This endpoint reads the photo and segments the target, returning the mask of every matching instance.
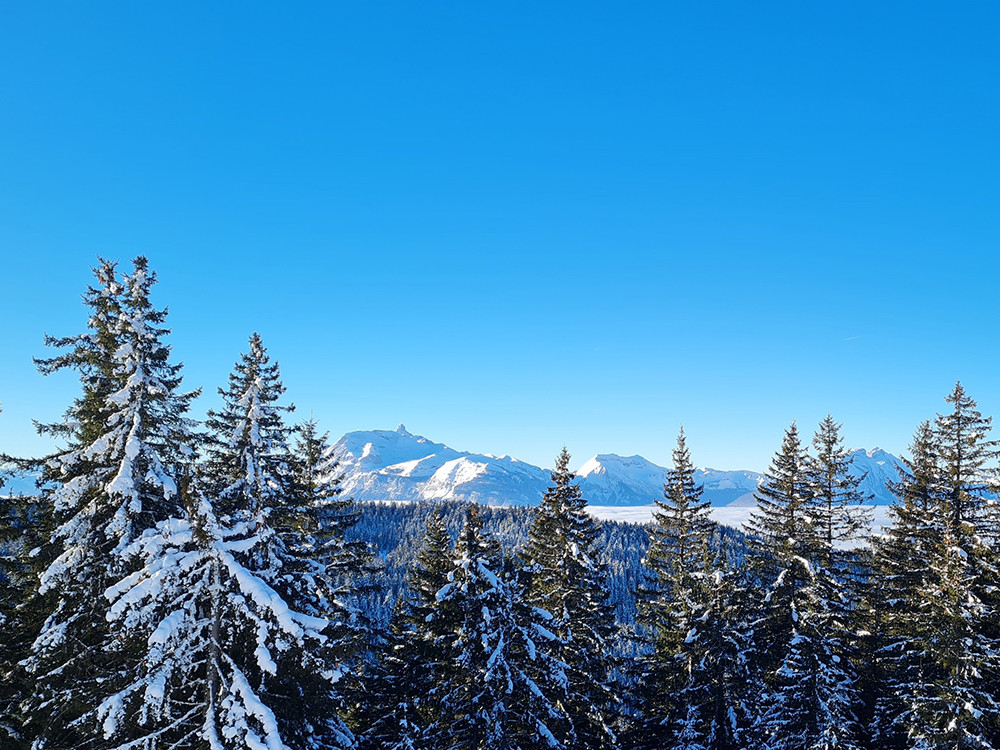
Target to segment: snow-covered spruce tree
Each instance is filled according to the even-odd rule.
[[[861,587],[862,596],[853,619],[857,629],[857,646],[854,655],[854,669],[858,676],[858,689],[860,701],[857,716],[860,728],[860,746],[866,750],[903,750],[903,736],[896,730],[895,721],[902,712],[896,693],[892,689],[893,660],[892,647],[894,642],[888,631],[890,620],[896,613],[894,608],[898,606],[889,593],[889,582],[875,552],[866,560],[869,572]]]
[[[112,619],[127,632],[150,632],[139,675],[103,704],[107,724],[122,716],[133,716],[133,733],[110,747],[233,749],[256,746],[270,750],[322,750],[351,747],[354,739],[338,717],[335,687],[346,650],[352,647],[347,636],[352,610],[329,568],[341,563],[335,532],[325,538],[319,520],[336,494],[339,475],[325,476],[326,460],[314,460],[323,440],[306,430],[306,444],[297,458],[290,454],[277,400],[283,390],[276,365],[270,365],[258,337],[252,338],[251,351],[237,365],[221,411],[210,416],[215,431],[210,458],[216,492],[224,497],[228,514],[220,520],[194,477],[180,483],[186,517],[164,521],[141,536],[131,547],[144,566],[109,589]]]
[[[1000,748],[1000,507],[994,498],[997,491],[997,461],[1000,456],[1000,441],[991,438],[992,418],[983,416],[974,400],[968,395],[959,381],[945,400],[951,407],[951,412],[936,416],[935,427],[942,472],[942,487],[946,512],[955,527],[950,531],[962,553],[958,556],[972,582],[971,595],[980,602],[978,617],[965,618],[974,636],[970,666],[979,705],[970,698],[964,707],[974,720],[966,725],[964,716],[957,717],[955,730],[966,732],[976,741],[981,727],[991,746]]]
[[[448,628],[452,625],[436,614],[438,607],[437,594],[447,583],[454,561],[450,538],[443,513],[439,511],[431,514],[421,546],[407,575],[407,587],[397,606],[377,667],[367,680],[368,703],[366,710],[368,727],[361,738],[360,746],[365,750],[432,749],[424,740],[430,728],[439,726],[442,719],[437,691],[444,682],[446,666],[456,634]]]
[[[275,715],[282,742],[293,749],[347,747],[354,739],[338,716],[337,682],[344,676],[344,656],[353,646],[350,633],[355,613],[341,593],[337,566],[342,564],[345,547],[332,535],[326,540],[319,520],[332,509],[327,501],[336,496],[336,477],[321,477],[322,465],[314,465],[297,474],[289,442],[291,432],[282,415],[294,408],[278,404],[284,391],[277,362],[272,363],[257,333],[250,337],[250,351],[241,356],[221,393],[224,407],[209,413],[207,424],[211,432],[206,468],[216,498],[222,539],[218,546],[273,591],[292,612],[325,620],[322,634],[306,628],[291,638],[287,628],[259,622],[232,633],[232,650],[227,653],[265,707]]]
[[[899,481],[889,485],[897,499],[889,510],[891,525],[873,544],[876,562],[871,589],[862,608],[874,621],[868,630],[870,639],[877,639],[877,647],[872,649],[873,661],[869,671],[884,676],[871,686],[871,717],[867,733],[873,743],[870,747],[891,749],[904,746],[911,722],[907,714],[915,696],[928,692],[929,676],[921,649],[934,627],[923,604],[926,592],[940,589],[932,563],[935,550],[943,537],[944,516],[939,506],[941,477],[936,453],[938,449],[931,423],[925,420],[917,429],[910,447],[910,456],[902,459],[904,470]]]
[[[653,644],[639,690],[643,698],[643,719],[637,746],[653,748],[670,747],[676,750],[735,750],[742,747],[739,717],[745,714],[736,685],[739,655],[738,627],[735,618],[732,584],[726,579],[725,562],[710,547],[713,528],[708,501],[702,501],[703,487],[696,482],[694,467],[681,429],[664,488],[664,500],[657,501],[650,533],[651,543],[644,562],[655,578],[639,605],[640,619],[652,634]]]
[[[38,364],[44,374],[69,367],[80,372],[84,393],[71,407],[66,424],[41,428],[64,438],[70,447],[47,460],[44,480],[57,486],[45,495],[58,523],[54,536],[58,554],[41,576],[40,594],[51,594],[53,606],[34,644],[29,664],[34,682],[26,707],[32,719],[29,731],[37,748],[85,748],[102,746],[104,730],[118,731],[119,727],[100,727],[100,708],[104,699],[137,670],[138,651],[136,641],[108,627],[105,587],[135,565],[128,553],[131,543],[158,521],[177,514],[179,506],[174,468],[188,460],[191,422],[184,416],[197,392],[181,392],[181,365],[171,363],[164,312],[152,307],[149,296],[156,279],[142,255],[133,261],[133,270],[120,285],[113,264],[103,261],[95,272],[101,285],[88,290],[84,300],[92,310],[87,334],[46,342],[70,351]]]
[[[995,532],[995,509],[987,497],[988,474],[996,457],[996,443],[988,438],[991,420],[982,416],[959,383],[945,401],[954,406],[951,413],[938,416],[928,439],[932,446],[911,460],[911,475],[903,480],[894,526],[883,548],[883,560],[896,579],[894,589],[910,610],[910,616],[893,622],[892,632],[896,639],[893,684],[904,707],[897,725],[905,729],[910,747],[996,748],[997,676],[1000,671],[996,617],[998,571],[996,551],[988,544]],[[913,547],[909,559],[899,554],[901,544]]]
[[[212,483],[213,504],[221,520],[229,519],[235,524],[250,518],[250,527],[268,527],[268,538],[275,536],[268,519],[275,508],[294,495],[294,470],[290,444],[294,428],[286,424],[283,414],[294,412],[294,406],[278,404],[285,392],[278,363],[272,363],[259,335],[253,332],[249,341],[249,351],[242,355],[229,376],[227,387],[218,389],[223,401],[222,409],[209,411],[206,424],[210,432],[204,474]],[[262,567],[268,564],[266,556],[270,549],[266,539],[254,551],[253,556]]]
[[[856,679],[844,657],[848,635],[839,615],[843,607],[835,600],[844,595],[837,580],[823,564],[832,557],[818,518],[811,513],[813,498],[808,458],[794,424],[785,433],[781,448],[774,458],[766,481],[757,494],[758,508],[751,514],[748,559],[766,593],[752,636],[761,690],[756,731],[759,744],[777,750],[856,748],[858,728],[855,712],[859,699]]]
[[[529,605],[516,581],[514,565],[505,564],[498,544],[482,534],[482,519],[477,506],[470,506],[464,528],[460,533],[447,583],[436,593],[436,604],[423,625],[432,631],[443,626],[449,634],[449,651],[440,683],[429,695],[435,704],[433,714],[439,718],[426,729],[426,746],[442,750],[521,750],[571,747],[556,739],[565,733],[566,716],[558,706],[565,700],[565,666],[550,656],[543,644],[556,638],[546,626],[549,614]],[[572,747],[591,747],[582,743]]]
[[[552,628],[558,639],[550,642],[553,658],[568,665],[568,693],[566,708],[571,724],[569,734],[558,738],[568,745],[598,749],[615,747],[617,742],[613,726],[617,705],[617,692],[612,687],[608,653],[615,626],[613,608],[607,601],[604,567],[598,562],[598,524],[586,511],[586,502],[569,466],[570,455],[564,446],[551,475],[553,484],[546,491],[534,515],[526,544],[521,554],[529,580],[528,596],[532,605],[553,614]]]
[[[817,558],[819,539],[808,512],[811,490],[807,453],[799,437],[797,427],[794,422],[786,431],[780,448],[773,458],[765,481],[755,493],[757,508],[751,513],[748,523],[749,536],[748,563],[766,597],[754,627],[754,642],[751,647],[755,667],[759,674],[771,674],[779,667],[784,655],[784,647],[790,642],[794,626],[793,603],[800,590],[811,582],[809,560]]]
[[[375,639],[374,629],[359,604],[359,598],[372,594],[378,588],[373,581],[373,553],[364,541],[348,541],[347,534],[358,521],[359,512],[351,498],[342,496],[343,475],[326,433],[319,433],[315,420],[309,419],[297,425],[293,450],[294,490],[274,511],[274,526],[290,555],[284,566],[284,578],[294,589],[289,592],[289,600],[302,610],[326,618],[329,624],[325,631],[325,658],[337,676],[334,696],[338,713],[345,716],[355,704],[368,699],[361,684],[361,655]]]
[[[108,634],[104,621],[99,577],[104,575],[107,558],[99,553],[104,541],[101,523],[89,517],[107,514],[108,499],[100,494],[110,468],[81,454],[104,436],[110,414],[108,399],[120,383],[115,374],[114,354],[118,348],[118,324],[122,290],[115,263],[101,259],[92,270],[97,283],[88,287],[82,299],[88,310],[87,330],[79,335],[62,337],[45,336],[45,345],[64,351],[50,358],[35,359],[39,371],[45,375],[72,369],[78,376],[83,390],[66,411],[62,423],[36,424],[39,433],[64,441],[67,448],[36,463],[48,488],[40,499],[39,509],[51,528],[38,574],[39,578],[67,546],[80,557],[74,566],[82,573],[59,587],[35,585],[34,600],[40,607],[40,623],[33,634],[32,657],[27,660],[28,676],[19,709],[22,738],[31,743],[55,748],[74,747],[86,736],[75,722],[100,698],[93,677],[109,670],[101,663]],[[57,528],[75,519],[85,528],[74,534],[80,541],[64,539],[68,528],[57,534]],[[72,640],[59,635],[70,625],[75,630]],[[34,640],[45,629],[49,635],[47,641],[35,644]]]
[[[314,580],[316,584],[335,587],[322,591],[328,602],[348,601],[357,587],[359,579],[371,563],[372,553],[367,544],[359,541],[347,542],[347,532],[358,522],[359,512],[353,499],[342,495],[343,474],[329,442],[329,433],[319,433],[316,421],[311,419],[301,422],[297,428],[293,455],[296,492],[279,508],[278,519],[279,533],[287,538],[291,550],[302,557],[316,559],[322,562],[323,576]]]
[[[318,714],[296,733],[283,731],[284,722],[276,715],[265,684],[287,664],[287,654],[311,651],[322,654],[327,620],[292,610],[276,589],[239,560],[246,538],[220,525],[195,479],[180,482],[188,518],[167,520],[147,532],[133,545],[146,566],[109,589],[112,619],[127,629],[150,632],[141,675],[106,703],[107,716],[132,715],[137,726],[130,741],[107,745],[120,750],[139,747],[150,750],[179,747],[212,750],[237,750],[248,747],[275,750],[349,747],[353,739],[334,716]],[[303,673],[305,686],[314,684],[313,673]]]
[[[993,672],[997,657],[993,640],[983,637],[981,626],[988,612],[986,605],[974,592],[979,582],[977,567],[969,558],[984,553],[973,546],[971,556],[967,550],[968,542],[961,530],[946,526],[938,554],[934,556],[931,568],[938,585],[927,593],[924,605],[934,629],[919,646],[922,657],[929,665],[924,674],[932,678],[912,691],[909,708],[904,713],[910,721],[908,733],[912,747],[977,748],[994,748],[990,737],[997,710],[989,681],[983,678]]]
[[[873,497],[859,489],[865,476],[852,476],[850,453],[844,446],[840,425],[828,414],[820,423],[812,439],[815,455],[809,460],[812,479],[811,514],[821,539],[824,556],[816,561],[822,572],[822,581],[826,586],[826,602],[830,608],[829,627],[839,632],[833,634],[838,650],[836,655],[847,669],[845,674],[850,678],[854,715],[859,717],[867,710],[862,696],[871,677],[869,663],[861,658],[869,636],[865,630],[867,615],[860,606],[866,584],[871,577],[870,538],[874,510],[869,505]],[[858,732],[855,738],[860,742],[864,733]]]

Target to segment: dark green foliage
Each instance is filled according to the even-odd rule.
[[[749,561],[751,572],[760,588],[767,592],[758,620],[754,624],[753,641],[750,645],[756,668],[761,675],[772,675],[778,669],[793,635],[796,599],[811,580],[809,560],[817,558],[821,538],[813,526],[809,511],[811,496],[811,480],[806,450],[800,440],[794,422],[785,432],[781,448],[774,456],[766,481],[755,495],[759,507],[751,514],[749,525]]]
[[[43,374],[68,369],[78,372],[83,392],[70,407],[65,423],[38,428],[63,440],[67,448],[41,462],[46,489],[40,501],[40,515],[53,520],[52,550],[38,590],[51,606],[27,664],[33,682],[21,709],[29,722],[28,732],[49,748],[86,748],[96,746],[101,704],[137,671],[141,644],[109,629],[106,617],[108,605],[104,590],[133,565],[128,546],[147,528],[158,521],[180,513],[176,485],[171,476],[176,466],[186,460],[190,424],[184,415],[197,392],[180,393],[180,366],[170,363],[170,348],[164,342],[166,312],[153,308],[149,295],[157,278],[141,255],[133,261],[133,271],[120,283],[113,263],[103,261],[95,271],[99,284],[88,290],[83,300],[90,309],[87,332],[74,337],[45,339],[47,344],[69,350],[37,363]]]
[[[566,664],[555,658],[545,645],[557,637],[548,629],[552,617],[528,604],[515,567],[504,560],[499,544],[482,533],[482,521],[477,506],[468,506],[466,524],[460,532],[446,584],[436,593],[436,605],[420,630],[441,628],[446,635],[441,639],[446,650],[441,679],[430,695],[437,718],[423,733],[430,747],[452,750],[527,750],[569,747],[595,747],[583,740],[574,745],[558,740],[573,731],[563,706],[567,704]]]
[[[617,707],[617,692],[612,686],[608,651],[615,632],[614,611],[607,599],[605,570],[599,561],[598,541],[600,536],[599,524],[586,512],[586,503],[569,467],[570,455],[564,446],[551,476],[552,483],[535,512],[522,555],[529,578],[528,599],[532,605],[550,613],[553,618],[550,627],[558,639],[551,644],[553,658],[568,665],[569,686],[566,706],[572,729],[563,741],[597,749],[617,746],[613,726]]]
[[[745,713],[738,690],[741,681],[739,604],[733,576],[722,553],[712,542],[715,525],[709,518],[709,504],[701,500],[703,488],[695,482],[695,471],[682,429],[672,455],[673,463],[664,486],[664,501],[657,501],[645,563],[653,575],[652,585],[645,589],[639,608],[641,621],[651,634],[652,645],[637,692],[642,696],[643,718],[631,744],[638,747],[657,748],[728,750],[740,747]]]
[[[811,442],[816,452],[810,463],[812,515],[824,548],[828,556],[823,565],[831,569],[839,568],[835,559],[837,549],[845,545],[859,542],[868,534],[872,520],[872,510],[864,505],[873,499],[858,490],[863,478],[849,475],[849,452],[844,447],[840,432],[841,426],[828,414],[820,424]],[[840,568],[837,573],[844,574],[844,570]]]
[[[755,730],[757,741],[770,748],[792,750],[803,748],[857,748],[859,731],[855,713],[860,703],[859,684],[848,660],[855,640],[847,621],[851,594],[840,574],[847,567],[839,563],[839,551],[831,546],[841,528],[850,526],[850,482],[845,480],[846,466],[840,459],[838,427],[828,416],[815,439],[821,458],[811,459],[803,448],[794,424],[786,431],[782,446],[773,459],[768,477],[757,496],[760,507],[751,516],[752,537],[749,551],[752,570],[766,593],[753,626],[751,655],[759,694]]]
[[[53,551],[50,539],[54,524],[46,505],[33,496],[4,496],[5,471],[0,471],[0,632],[4,635],[0,640],[0,746],[14,750],[30,746],[30,736],[23,728],[29,718],[22,713],[24,698],[32,692],[32,676],[23,663],[30,654],[32,644],[53,605],[53,594],[43,595],[38,592],[38,577],[52,560]],[[0,457],[0,466],[21,464],[15,459]]]
[[[308,421],[301,431],[297,453],[288,444],[294,429],[285,425],[283,414],[295,408],[278,403],[285,391],[277,362],[272,363],[258,334],[250,337],[250,350],[241,356],[229,378],[229,386],[222,391],[224,408],[210,413],[207,424],[211,431],[207,472],[213,480],[228,545],[242,565],[274,589],[292,611],[328,620],[321,643],[300,641],[275,649],[276,664],[271,674],[262,673],[252,649],[228,648],[227,654],[248,677],[261,684],[261,698],[275,714],[283,741],[295,748],[345,747],[349,734],[336,718],[344,706],[336,683],[343,685],[353,657],[364,644],[361,616],[351,601],[351,579],[367,562],[368,554],[363,545],[346,543],[343,532],[356,520],[349,501],[338,500],[340,478],[329,460],[327,442]],[[253,642],[254,633],[234,633],[229,643]]]
[[[878,547],[880,570],[895,606],[886,621],[888,686],[880,692],[875,725],[888,736],[922,747],[989,748],[996,733],[998,688],[997,669],[1000,665],[996,621],[998,567],[995,547],[995,506],[988,498],[987,467],[997,459],[996,442],[989,439],[990,419],[982,417],[959,383],[945,401],[954,407],[951,413],[938,416],[933,426],[925,422],[915,436],[906,475],[895,488],[901,502],[893,508],[893,525]]]
[[[435,616],[438,592],[446,585],[452,566],[451,542],[441,510],[430,517],[421,547],[408,571],[406,589],[399,601],[388,633],[380,651],[380,660],[366,681],[367,700],[361,706],[368,726],[361,739],[362,748],[404,747],[425,748],[427,727],[438,726],[442,718],[436,692],[442,682],[453,636],[448,632],[445,621]]]

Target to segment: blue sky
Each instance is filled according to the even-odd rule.
[[[259,330],[281,364],[291,400],[335,434],[398,424],[460,449],[508,454],[547,465],[565,442],[580,463],[595,452],[638,453],[663,464],[682,422],[698,464],[763,469],[793,418],[808,432],[831,410],[852,445],[903,451],[916,424],[945,407],[942,398],[959,377],[986,412],[1000,414],[997,295],[1000,188],[998,6],[986,3],[104,3],[6,4],[0,35],[0,243],[4,288],[0,298],[0,452],[35,453],[45,449],[30,421],[56,419],[77,390],[71,377],[36,375],[30,358],[45,355],[41,334],[79,332],[86,321],[79,300],[97,254],[124,259],[145,252],[159,273],[158,302],[170,306],[174,349],[207,409],[252,330]]]

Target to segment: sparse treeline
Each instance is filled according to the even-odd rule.
[[[0,746],[16,750],[205,749],[210,750],[455,749],[735,750],[745,748],[804,750],[1000,749],[1000,519],[994,498],[997,445],[975,402],[956,384],[943,414],[917,428],[886,531],[871,537],[871,517],[835,421],[827,416],[808,443],[791,424],[760,488],[745,539],[725,534],[711,521],[683,431],[643,549],[645,578],[636,588],[637,623],[621,616],[620,586],[604,562],[601,527],[588,513],[564,448],[521,543],[501,545],[476,507],[464,507],[460,529],[432,513],[388,624],[367,615],[366,597],[379,598],[376,549],[356,537],[357,508],[341,494],[337,460],[315,422],[291,423],[279,370],[255,333],[220,393],[223,405],[200,423],[188,414],[197,391],[186,391],[167,342],[166,314],[150,301],[155,275],[140,256],[127,274],[102,260],[86,293],[87,329],[77,336],[45,339],[58,353],[37,363],[43,373],[74,370],[82,388],[60,423],[38,427],[63,447],[50,457],[7,461],[41,472],[38,495],[2,499],[0,518]]]

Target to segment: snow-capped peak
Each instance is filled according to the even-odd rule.
[[[343,486],[344,492],[358,500],[387,500],[404,501],[456,499],[495,505],[524,505],[537,503],[543,494],[549,478],[547,471],[505,456],[480,455],[459,451],[410,432],[401,423],[395,431],[377,430],[346,433],[335,445],[333,450],[345,475]]]

